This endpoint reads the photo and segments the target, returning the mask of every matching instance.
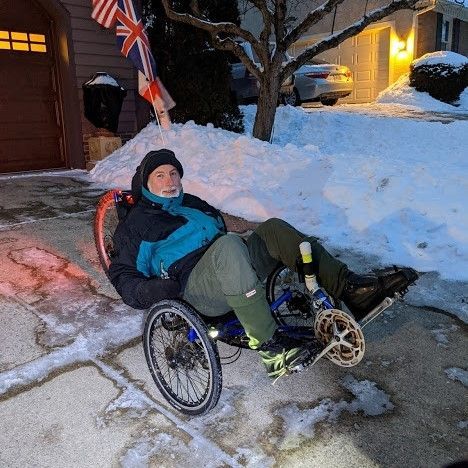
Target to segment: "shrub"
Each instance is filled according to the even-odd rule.
[[[426,64],[415,67],[411,64],[410,71],[410,86],[414,87],[417,91],[428,92],[434,98],[450,104],[458,100],[460,94],[468,85],[468,64],[458,67],[448,64],[434,64],[428,65]]]

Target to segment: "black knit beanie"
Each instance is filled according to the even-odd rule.
[[[166,149],[161,149],[154,151],[150,151],[144,158],[141,163],[140,168],[141,177],[142,185],[147,188],[147,183],[149,175],[158,167],[165,164],[169,164],[175,167],[179,173],[180,177],[183,178],[183,170],[182,166],[180,162],[176,157],[173,151]]]

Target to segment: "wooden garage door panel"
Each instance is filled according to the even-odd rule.
[[[63,126],[61,121],[59,97],[53,39],[50,20],[34,0],[2,0],[2,14],[0,18],[0,30],[9,34],[10,50],[0,48],[0,61],[1,65],[0,80],[0,172],[20,171],[64,167],[65,165],[63,146]],[[13,50],[14,40],[20,41],[26,50]],[[42,37],[44,52],[34,51],[39,49],[33,42],[41,42]],[[21,33],[26,39],[15,38],[12,32]],[[29,36],[32,34],[41,36]]]
[[[370,46],[373,45],[372,36],[371,34],[367,33],[361,33],[361,34],[355,37],[355,45],[358,47],[366,46],[366,45]]]
[[[354,81],[357,82],[368,82],[372,80],[372,74],[370,70],[365,70],[367,71],[359,71],[355,73],[355,76]]]
[[[373,101],[379,95],[377,94],[388,86],[389,66],[389,56],[390,28],[383,28],[385,29],[367,31],[345,41],[336,48],[319,55],[320,57],[331,62],[348,66],[353,73],[354,87],[353,93],[345,99],[340,100],[340,102],[356,103]]]
[[[2,168],[5,172],[18,171],[17,166],[24,164],[24,154],[30,154],[33,158],[28,161],[28,170],[36,170],[50,168],[59,168],[63,166],[59,163],[56,165],[51,165],[50,158],[50,154],[56,150],[57,140],[54,138],[44,138],[26,138],[15,140],[10,140],[3,144],[5,151],[1,153],[2,157]],[[35,149],[31,152],[31,148]]]
[[[361,100],[371,100],[371,92],[370,87],[362,87],[364,88],[359,88],[355,90],[355,95],[356,99]]]
[[[373,56],[373,52],[371,48],[367,46],[363,46],[365,47],[359,49],[359,52],[355,52],[353,55],[354,59],[353,64],[358,66],[358,68],[367,67],[371,66],[371,65],[374,61]]]

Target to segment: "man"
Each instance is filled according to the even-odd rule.
[[[114,238],[116,254],[112,261],[109,272],[112,283],[127,305],[137,308],[147,308],[162,299],[181,297],[206,316],[219,316],[232,309],[244,328],[249,339],[249,346],[259,352],[270,376],[275,377],[289,371],[299,370],[313,360],[316,351],[279,332],[270,312],[262,282],[279,262],[294,270],[299,252],[299,244],[306,239],[311,242],[314,271],[320,283],[330,295],[343,301],[359,321],[386,297],[403,290],[418,278],[416,272],[408,268],[400,269],[391,274],[379,277],[374,275],[358,275],[348,270],[347,266],[329,254],[315,238],[306,236],[282,220],[271,219],[261,224],[245,242],[237,235],[228,234],[220,212],[198,197],[182,192],[183,168],[173,152],[167,149],[147,153],[132,180],[132,191],[141,193],[140,199],[118,226]]]

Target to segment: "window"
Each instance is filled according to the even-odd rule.
[[[452,21],[444,17],[442,22],[441,35],[441,50],[450,50],[451,34],[451,25]]]
[[[45,35],[41,34],[0,30],[0,50],[11,50],[29,52],[34,52],[45,53],[47,49],[45,41]]]

